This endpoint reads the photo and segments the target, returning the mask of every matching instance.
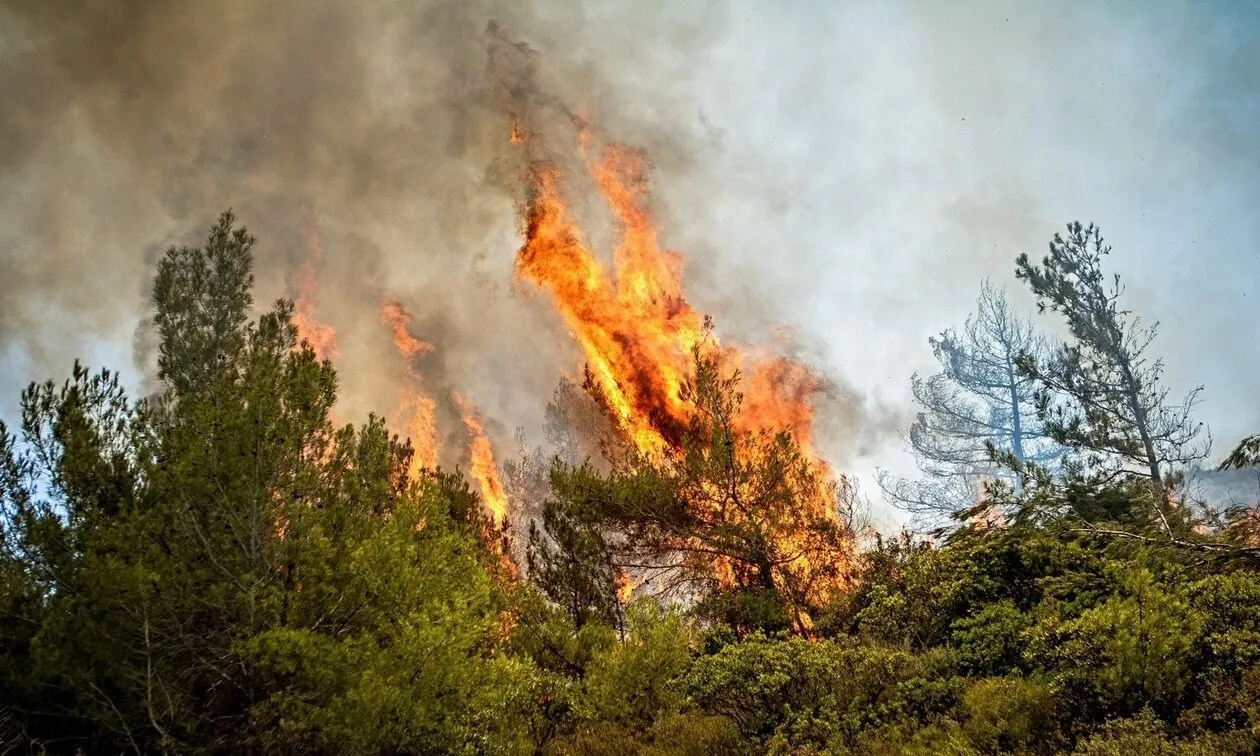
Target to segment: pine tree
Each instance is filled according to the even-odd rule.
[[[1191,413],[1201,387],[1190,392],[1180,404],[1169,404],[1169,390],[1160,383],[1164,361],[1150,358],[1146,352],[1156,337],[1158,323],[1143,328],[1139,319],[1119,304],[1124,291],[1117,274],[1108,281],[1102,270],[1102,258],[1110,253],[1098,227],[1074,222],[1068,225],[1066,236],[1056,234],[1040,267],[1023,254],[1017,259],[1016,277],[1026,282],[1037,298],[1040,309],[1062,315],[1075,341],[1062,345],[1049,360],[1026,354],[1018,363],[1023,373],[1044,385],[1037,397],[1038,413],[1050,438],[1084,454],[1084,463],[1106,479],[1129,474],[1145,475],[1159,494],[1165,493],[1166,477],[1178,467],[1207,456],[1211,437],[1201,438],[1203,425],[1193,420]]]
[[[1024,354],[1043,356],[1049,353],[1049,344],[1027,319],[1017,316],[1003,292],[985,281],[978,296],[976,313],[968,317],[961,332],[948,330],[928,341],[942,370],[925,380],[916,374],[911,379],[913,396],[922,409],[910,429],[909,443],[924,479],[914,482],[881,474],[880,483],[886,494],[896,503],[917,514],[931,516],[950,515],[974,506],[986,478],[1011,477],[994,460],[994,452],[1011,454],[1018,462],[1052,463],[1062,456],[1063,448],[1048,438],[1033,402],[1037,383],[1017,369],[1017,360]]]

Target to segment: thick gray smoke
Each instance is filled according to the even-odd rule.
[[[543,295],[512,289],[518,167],[506,138],[503,79],[487,75],[495,21],[505,40],[529,44],[513,71],[532,66],[531,97],[591,115],[608,138],[644,148],[651,161],[665,244],[687,255],[687,293],[699,310],[714,315],[723,338],[766,343],[781,323],[798,328],[784,348],[837,374],[837,401],[823,413],[823,446],[840,464],[896,463],[896,430],[909,420],[908,375],[933,369],[925,338],[964,320],[984,275],[1008,282],[1016,253],[1038,254],[1054,231],[1073,218],[1099,221],[1116,247],[1114,266],[1130,282],[1131,308],[1165,325],[1159,343],[1174,392],[1207,383],[1202,412],[1224,447],[1260,423],[1252,389],[1260,358],[1252,299],[1260,277],[1254,251],[1260,247],[1260,173],[1257,17],[1245,6],[1210,8],[1173,2],[1129,6],[1051,2],[1020,9],[980,2],[819,3],[424,0],[219,0],[0,0],[0,357],[0,415],[10,415],[17,389],[29,379],[65,375],[72,359],[147,369],[146,294],[153,261],[171,243],[197,243],[218,212],[230,205],[259,238],[258,300],[280,297],[305,261],[316,271],[318,316],[338,329],[347,419],[393,408],[403,369],[376,314],[383,296],[395,296],[416,316],[415,335],[435,343],[425,377],[458,388],[483,408],[498,441],[517,425],[535,428],[560,374],[576,367],[579,357]]]
[[[563,2],[517,4],[434,0],[422,2],[232,2],[204,4],[138,1],[15,3],[0,12],[5,35],[0,83],[11,103],[0,122],[0,167],[5,177],[0,338],[40,376],[58,374],[93,342],[133,343],[139,374],[151,368],[152,338],[145,325],[147,285],[156,256],[170,243],[196,243],[219,210],[230,206],[258,238],[258,300],[289,294],[304,271],[314,273],[316,316],[337,330],[346,417],[393,410],[405,370],[376,314],[384,297],[397,298],[415,317],[411,331],[436,347],[420,364],[426,387],[439,399],[439,429],[459,433],[458,413],[443,391],[455,388],[481,405],[500,441],[514,425],[536,426],[559,376],[576,368],[578,358],[544,296],[511,285],[521,167],[507,138],[509,111],[531,107],[546,110],[549,143],[576,139],[565,114],[589,113],[610,137],[645,148],[662,180],[687,174],[707,148],[699,115],[665,80],[619,64],[643,56],[660,62],[683,51],[697,55],[722,32],[722,14],[715,8],[677,14],[666,36],[657,27],[621,28],[621,39],[609,39],[609,28]],[[848,427],[860,425],[861,404],[839,389],[833,402]]]

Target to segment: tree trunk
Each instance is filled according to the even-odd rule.
[[[1012,411],[1011,434],[1012,453],[1020,463],[1024,463],[1024,452],[1022,446],[1022,427],[1017,383],[1013,365],[1008,354],[1007,368],[1008,372],[1008,384]]]
[[[1140,399],[1140,385],[1130,369],[1126,359],[1120,363],[1125,380],[1126,387],[1125,391],[1127,400],[1134,417],[1134,422],[1142,443],[1149,476],[1159,494],[1164,494],[1164,489],[1161,472],[1153,441],[1149,432],[1147,415]]]

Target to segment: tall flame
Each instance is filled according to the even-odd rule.
[[[293,321],[298,330],[299,338],[309,343],[319,360],[335,360],[339,354],[335,330],[332,326],[319,320],[317,315],[315,301],[317,294],[316,269],[324,257],[317,229],[308,223],[305,235],[308,254],[299,267],[289,285],[294,291],[294,306]]]
[[[812,447],[813,397],[825,389],[825,382],[806,365],[784,357],[720,346],[706,338],[706,321],[685,299],[681,284],[683,268],[681,254],[662,250],[650,211],[645,164],[641,153],[612,143],[597,161],[588,159],[588,170],[619,223],[612,274],[587,248],[563,198],[561,175],[554,164],[537,162],[530,170],[530,195],[524,222],[524,244],[517,254],[516,275],[549,292],[562,318],[581,346],[593,376],[623,430],[640,450],[653,455],[676,446],[689,417],[680,393],[691,370],[693,349],[719,350],[724,361],[739,368],[745,376],[743,409],[738,419],[741,430],[768,428],[788,430],[817,464],[826,467]],[[593,138],[585,125],[579,134],[585,155]]]
[[[581,241],[580,229],[570,217],[561,193],[560,173],[554,165],[538,164],[531,169],[532,195],[525,221],[525,243],[517,255],[517,275],[551,292],[558,311],[584,351],[591,371],[619,424],[640,450],[657,455],[677,442],[687,416],[679,393],[689,369],[691,349],[703,340],[703,320],[680,295],[678,258],[660,251],[648,224],[646,207],[638,203],[640,187],[632,183],[637,177],[622,174],[622,155],[614,151],[601,174],[604,189],[625,227],[617,253],[618,274],[615,280]]]
[[[479,488],[484,504],[493,517],[496,525],[501,525],[507,520],[509,508],[509,500],[501,480],[490,441],[484,430],[484,423],[479,410],[456,393],[454,399],[460,408],[463,421],[471,437],[469,449],[470,457],[471,473]]]
[[[398,402],[400,413],[408,417],[407,434],[414,450],[408,473],[411,478],[417,477],[422,469],[436,467],[437,461],[438,441],[435,416],[436,404],[424,391],[417,363],[418,358],[432,351],[433,346],[413,336],[407,328],[413,318],[398,301],[386,298],[380,310],[381,321],[390,328],[396,350],[404,360],[410,381],[404,385]]]
[[[813,434],[813,398],[826,389],[826,382],[805,364],[766,352],[719,345],[709,332],[708,322],[686,301],[682,289],[683,263],[680,254],[662,249],[652,217],[645,160],[640,152],[612,143],[597,151],[599,138],[584,117],[578,120],[578,148],[590,175],[617,220],[617,240],[611,272],[584,243],[581,231],[566,205],[562,175],[555,163],[533,159],[528,172],[528,193],[522,220],[524,241],[516,260],[516,276],[549,293],[559,314],[585,354],[591,378],[621,430],[639,451],[653,458],[680,447],[683,431],[691,420],[683,389],[694,367],[695,349],[741,370],[743,400],[735,422],[739,431],[779,430],[790,432],[818,476],[821,487],[796,504],[802,515],[840,520],[833,493],[846,487],[815,449]],[[783,534],[782,553],[800,555],[789,568],[806,592],[818,598],[834,587],[835,564],[813,565],[807,535]],[[629,574],[619,577],[618,596],[628,596],[635,584]],[[733,565],[718,562],[718,579],[734,581]],[[513,126],[513,141],[530,138],[528,132]],[[809,617],[797,616],[798,625],[808,631]],[[527,157],[535,157],[527,142]]]

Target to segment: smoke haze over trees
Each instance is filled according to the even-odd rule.
[[[1169,364],[1166,379],[1178,395],[1203,382],[1188,366],[1219,374],[1199,412],[1225,444],[1250,432],[1260,419],[1247,405],[1256,335],[1239,305],[1256,286],[1255,149],[1249,113],[1256,99],[1254,21],[1245,7],[1200,12],[1168,6],[1143,14],[1057,3],[1013,15],[984,5],[899,4],[883,15],[838,3],[821,10],[704,3],[640,13],[601,4],[452,2],[216,4],[214,8],[162,2],[10,3],[0,7],[0,86],[8,98],[0,141],[0,275],[9,285],[0,304],[0,329],[10,394],[31,375],[54,376],[73,358],[89,354],[122,366],[135,350],[138,365],[121,376],[132,385],[153,374],[154,338],[142,329],[146,270],[169,243],[190,243],[217,208],[233,206],[274,245],[258,262],[261,302],[289,292],[282,283],[311,256],[311,238],[330,251],[315,268],[322,317],[342,329],[345,358],[377,362],[379,370],[344,376],[343,399],[354,410],[388,412],[401,369],[373,316],[385,291],[398,297],[437,346],[431,360],[491,418],[490,432],[506,442],[517,425],[535,429],[558,370],[571,364],[544,304],[514,295],[505,281],[515,243],[510,192],[502,192],[500,114],[485,86],[486,23],[493,18],[538,51],[541,88],[600,117],[616,138],[643,147],[653,160],[667,246],[687,252],[689,292],[730,334],[756,342],[780,325],[795,327],[796,347],[844,388],[826,440],[830,456],[910,475],[898,432],[915,413],[905,375],[936,370],[923,340],[969,313],[977,280],[1007,276],[1011,249],[1037,249],[1069,217],[1105,220],[1136,309],[1165,324],[1166,351],[1189,355]],[[508,370],[517,378],[507,386],[480,377]],[[1178,287],[1156,271],[1176,269]]]
[[[986,281],[982,284],[975,314],[968,317],[961,333],[950,329],[928,341],[943,370],[925,379],[912,375],[912,393],[921,409],[909,431],[908,440],[923,477],[918,480],[899,479],[887,474],[880,477],[881,488],[900,506],[926,517],[948,515],[973,506],[982,494],[985,481],[1005,474],[994,459],[995,452],[1009,454],[1019,463],[1032,462],[1050,466],[1063,455],[1063,447],[1048,437],[1034,405],[1037,382],[1020,372],[1017,362],[1022,356],[1045,357],[1050,353],[1047,339],[1035,329],[1037,325],[1015,313],[1004,292]]]
[[[1157,334],[1158,323],[1142,328],[1140,319],[1119,304],[1123,289],[1117,274],[1108,285],[1101,265],[1109,251],[1097,226],[1069,223],[1067,237],[1056,234],[1040,267],[1032,263],[1024,253],[1017,260],[1017,275],[1037,295],[1039,308],[1062,315],[1075,341],[1061,346],[1051,358],[1020,354],[1020,369],[1047,388],[1037,397],[1037,411],[1050,437],[1086,455],[1085,463],[1104,472],[1140,468],[1162,492],[1170,468],[1184,466],[1207,456],[1211,438],[1201,438],[1204,427],[1191,416],[1202,386],[1194,389],[1179,403],[1169,404],[1169,390],[1160,385],[1164,361],[1147,353]],[[1056,400],[1056,396],[1066,398],[1067,405]]]
[[[1252,753],[1260,728],[1260,405],[1255,401],[1260,180],[1260,14],[1248,6],[1114,8],[1062,2],[1015,10],[981,3],[769,4],[741,0],[648,6],[556,1],[0,2],[0,538],[0,748],[51,753]]]
[[[16,435],[0,425],[0,743],[47,752],[302,753],[623,753],[902,752],[1129,753],[1144,749],[1243,754],[1254,749],[1260,679],[1260,555],[1252,509],[1205,521],[1186,506],[1171,509],[1141,472],[1120,479],[1049,471],[1003,454],[1023,485],[992,489],[993,506],[1014,513],[1009,526],[961,524],[939,546],[904,533],[856,553],[849,522],[817,510],[818,471],[789,431],[738,432],[740,381],[698,350],[687,398],[697,408],[683,445],[658,459],[633,451],[628,434],[612,433],[605,474],[555,455],[540,528],[531,529],[526,575],[503,548],[494,508],[458,474],[411,467],[413,448],[372,415],[359,424],[334,425],[338,373],[300,335],[289,299],[251,317],[254,238],[225,212],[200,247],[170,248],[158,264],[153,289],[162,389],[146,401],[130,398],[113,373],[78,366],[66,382],[29,385]],[[552,442],[563,451],[585,425],[563,409],[579,402],[563,384],[551,404]],[[1227,464],[1246,464],[1255,450],[1248,439]],[[838,516],[844,500],[822,499]]]

